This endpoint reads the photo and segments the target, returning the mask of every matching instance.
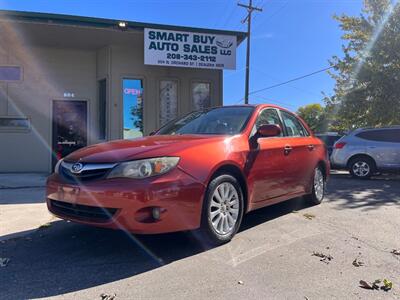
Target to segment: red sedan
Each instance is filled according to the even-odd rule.
[[[130,140],[120,140],[94,145],[78,150],[58,162],[54,174],[49,177],[47,184],[47,204],[50,211],[58,217],[80,223],[149,234],[189,230],[196,230],[209,242],[217,244],[229,241],[239,229],[244,214],[255,209],[304,195],[317,205],[323,200],[326,181],[330,168],[324,144],[314,136],[304,121],[285,109],[271,105],[219,107],[192,113],[169,123],[151,136]]]

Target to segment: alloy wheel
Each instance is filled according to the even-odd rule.
[[[315,170],[314,179],[314,185],[315,197],[316,197],[318,201],[321,201],[323,199],[324,195],[324,185],[325,185],[324,181],[324,177],[320,168],[318,168]]]
[[[354,163],[352,167],[352,170],[355,175],[359,177],[363,177],[368,176],[371,170],[369,164],[363,161],[359,161],[355,163]]]
[[[239,214],[239,196],[237,191],[233,184],[228,182],[224,182],[219,185],[215,189],[210,202],[208,214],[213,228],[218,234],[223,235],[229,234],[233,231],[238,220]]]

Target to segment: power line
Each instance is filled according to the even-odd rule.
[[[254,70],[264,76],[274,80],[276,82],[278,82],[282,80],[282,79],[277,78],[268,74],[260,69],[253,67],[253,71]],[[321,95],[302,88],[300,88],[297,86],[289,84],[290,87],[294,89],[298,90],[302,92],[307,93],[314,96],[319,96]]]
[[[266,23],[267,23],[273,18],[281,12],[289,3],[289,1],[286,1],[281,7],[274,11],[271,15],[267,16],[267,19],[263,22],[261,22],[254,28],[254,32],[262,26],[264,27]]]
[[[238,6],[232,6],[232,7],[228,15],[221,24],[222,24],[221,27],[224,27],[229,24],[230,21],[233,16],[235,11],[236,11],[237,7]],[[221,20],[223,19],[219,19],[217,23],[219,23],[220,20],[223,21]],[[229,6],[226,6],[226,10],[228,7]],[[229,1],[228,3],[230,4]]]
[[[328,70],[334,68],[334,66],[331,66],[329,67],[315,71],[311,73],[288,80],[284,82],[272,85],[261,89],[250,92],[249,95],[257,93],[284,85],[289,83],[303,79],[314,75]]]
[[[257,98],[260,98],[268,101],[274,103],[281,105],[287,106],[290,107],[295,108],[296,106],[292,104],[289,104],[285,102],[273,99],[265,97],[266,96],[257,95]]]

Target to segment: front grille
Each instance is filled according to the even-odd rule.
[[[88,181],[104,179],[108,173],[116,164],[85,164],[81,172],[79,173],[75,173],[71,172],[71,168],[73,163],[62,162],[59,170],[59,174],[66,180],[70,182],[84,182]]]
[[[84,171],[79,174],[74,174],[71,172],[66,168],[62,166],[61,165],[61,170],[60,174],[66,179],[69,181],[83,181],[98,180],[104,178],[105,178],[106,173],[107,174],[109,170],[108,169],[92,170]]]
[[[50,200],[50,204],[53,212],[61,216],[70,217],[79,220],[93,222],[104,223],[110,221],[118,209],[114,208],[107,208],[75,204],[59,201],[54,200]]]

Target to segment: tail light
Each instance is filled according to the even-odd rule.
[[[337,142],[339,143],[335,143],[334,148],[337,149],[341,149],[347,144],[344,142]]]

